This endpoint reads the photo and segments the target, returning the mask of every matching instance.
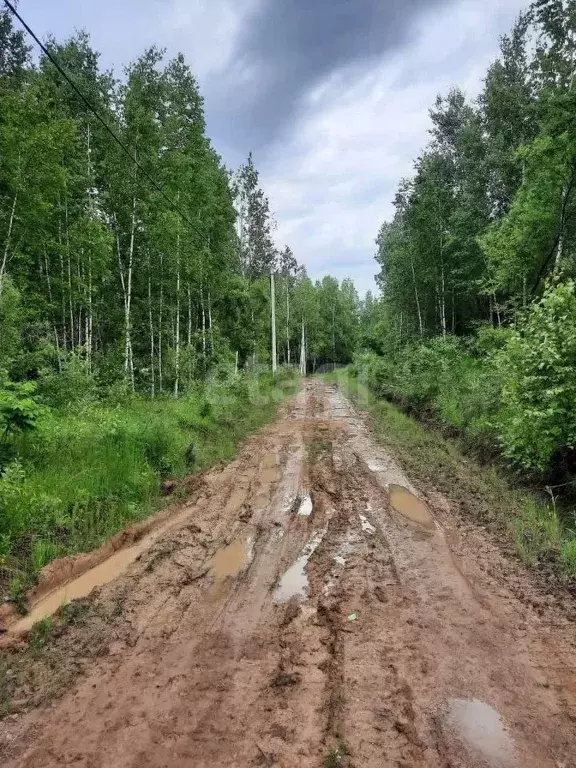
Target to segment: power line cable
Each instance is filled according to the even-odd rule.
[[[146,178],[170,205],[192,229],[195,233],[200,234],[199,230],[191,220],[182,210],[165,192],[146,169],[139,162],[128,146],[110,127],[106,121],[63,68],[55,57],[42,42],[22,17],[10,0],[4,0],[5,5],[21,24],[62,76],[115,141]]]

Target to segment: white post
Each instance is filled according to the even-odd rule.
[[[301,348],[300,353],[300,372],[302,376],[306,376],[306,360],[305,337],[305,333],[304,320],[302,320]]]
[[[275,305],[275,295],[274,274],[271,270],[270,276],[271,294],[271,320],[272,342],[272,373],[275,375],[277,371],[277,361],[276,338],[276,328]]]

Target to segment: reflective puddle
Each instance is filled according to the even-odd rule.
[[[407,489],[402,486],[391,484],[389,487],[390,502],[393,508],[400,514],[414,522],[428,529],[434,529],[435,525],[434,520],[426,504],[419,499]]]
[[[311,557],[321,542],[327,530],[327,526],[320,531],[316,532],[306,545],[297,559],[293,564],[283,575],[278,584],[275,591],[273,600],[275,604],[281,604],[287,602],[293,597],[305,600],[308,596],[308,588],[309,584],[306,569],[308,563]]]
[[[156,541],[163,535],[183,522],[190,516],[190,512],[186,509],[141,538],[137,543],[117,551],[98,564],[44,596],[32,605],[29,612],[22,618],[13,623],[9,628],[10,633],[21,634],[30,630],[35,623],[54,614],[63,606],[74,600],[86,597],[96,588],[101,587],[112,581],[126,571],[128,567]]]
[[[237,538],[224,548],[220,549],[215,555],[211,564],[211,569],[216,581],[221,581],[235,576],[248,566],[252,559],[253,555],[253,545],[254,541],[252,536]]]
[[[26,616],[19,620],[10,628],[10,632],[18,634],[26,632],[37,622],[55,613],[62,606],[67,604],[73,600],[88,596],[95,588],[100,587],[108,583],[124,572],[129,565],[149,546],[148,542],[142,545],[137,545],[120,551],[114,554],[102,563],[60,588],[49,594],[35,604]]]
[[[449,703],[449,708],[445,718],[445,723],[448,728],[474,756],[482,759],[483,763],[492,768],[512,768],[517,765],[516,752],[513,740],[505,728],[502,720],[497,711],[487,704],[477,699],[451,699]]]
[[[313,510],[313,505],[312,500],[309,494],[304,495],[302,498],[299,506],[298,513],[299,516],[310,516]]]

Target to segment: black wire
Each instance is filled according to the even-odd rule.
[[[49,50],[41,41],[18,12],[10,0],[4,0],[5,5],[18,20],[59,72],[93,114],[124,152],[153,186],[192,229],[195,233],[200,234],[196,226],[173,200],[166,194],[162,188],[138,161],[129,148],[109,126],[90,101],[83,93]]]

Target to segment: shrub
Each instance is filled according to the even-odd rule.
[[[504,455],[525,470],[543,473],[550,469],[554,458],[573,452],[576,439],[576,301],[573,281],[548,286],[542,299],[535,304],[520,329],[511,333],[505,345],[496,357],[496,365],[502,380],[503,394],[503,406],[498,419],[499,438]]]

